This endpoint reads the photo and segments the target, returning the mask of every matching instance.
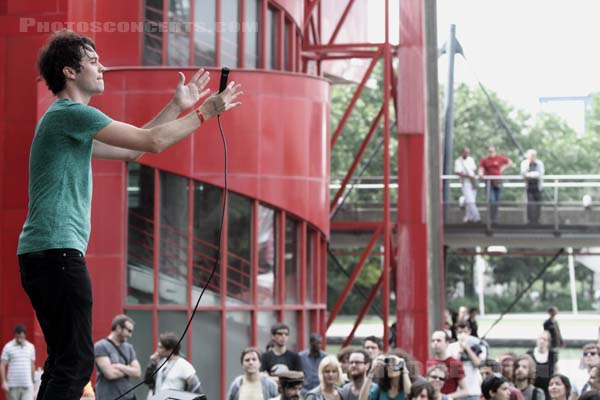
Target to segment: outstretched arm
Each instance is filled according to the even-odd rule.
[[[200,99],[209,93],[209,89],[204,89],[210,80],[210,75],[201,68],[195,73],[187,84],[185,84],[185,75],[179,71],[179,81],[175,89],[175,95],[153,119],[143,126],[144,129],[149,129],[175,120],[179,114],[196,104]],[[97,158],[133,161],[142,156],[144,152],[113,146],[94,139],[93,156]]]
[[[235,85],[232,81],[222,93],[213,93],[199,108],[183,117],[151,128],[139,128],[123,122],[113,121],[95,135],[96,140],[108,145],[136,151],[158,153],[178,142],[194,132],[201,124],[201,119],[206,120],[240,105],[240,102],[233,102],[242,94],[240,84]]]

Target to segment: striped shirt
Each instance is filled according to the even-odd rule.
[[[20,346],[14,338],[4,346],[1,356],[1,360],[8,363],[8,372],[7,379],[9,387],[33,387],[32,374],[32,362],[35,361],[35,349],[32,343],[26,341]]]

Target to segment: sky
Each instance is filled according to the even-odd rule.
[[[478,79],[487,87],[512,104],[533,113],[541,110],[540,97],[585,96],[600,90],[600,1],[596,0],[437,0],[438,40],[440,45],[447,41],[451,24],[455,24],[458,39],[462,46],[467,61],[458,56],[455,66],[455,83],[464,82],[474,85]],[[583,110],[583,103],[563,102],[545,105],[544,110],[561,113],[573,125],[579,125]],[[443,55],[438,64],[441,84],[447,81],[447,57]]]
[[[455,85],[464,82],[475,87],[478,79],[488,88],[510,103],[533,114],[541,110],[540,97],[586,96],[600,90],[600,0],[437,0],[438,40],[439,47],[448,40],[450,25],[454,24],[467,61],[457,56],[455,66]],[[543,110],[561,113],[578,131],[582,128],[583,102],[560,102],[556,103],[545,103]],[[374,37],[382,36],[381,14],[379,4],[384,0],[369,0],[369,32]],[[438,62],[440,83],[445,85],[447,81],[448,57],[443,55]],[[402,0],[390,0],[391,7],[397,10],[394,4]],[[393,22],[392,29],[397,29]]]

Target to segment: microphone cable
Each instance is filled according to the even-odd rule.
[[[226,210],[228,194],[228,183],[227,160],[227,148],[225,136],[221,125],[220,114],[217,114],[217,120],[220,134],[223,146],[224,160],[224,183],[221,209],[221,216],[216,260],[210,273],[203,287],[189,319],[177,343],[166,358],[155,370],[150,377],[155,377],[159,370],[169,361],[172,356],[174,351],[181,343],[188,331],[192,321],[195,315],[201,299],[212,279],[216,271],[220,264],[221,256],[222,237],[224,220]],[[119,400],[145,383],[144,378],[139,383],[117,397],[113,400]]]

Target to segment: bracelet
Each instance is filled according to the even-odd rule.
[[[205,120],[205,119],[202,113],[199,109],[196,109],[195,111],[197,115],[198,119],[199,119],[201,124],[204,124]]]

